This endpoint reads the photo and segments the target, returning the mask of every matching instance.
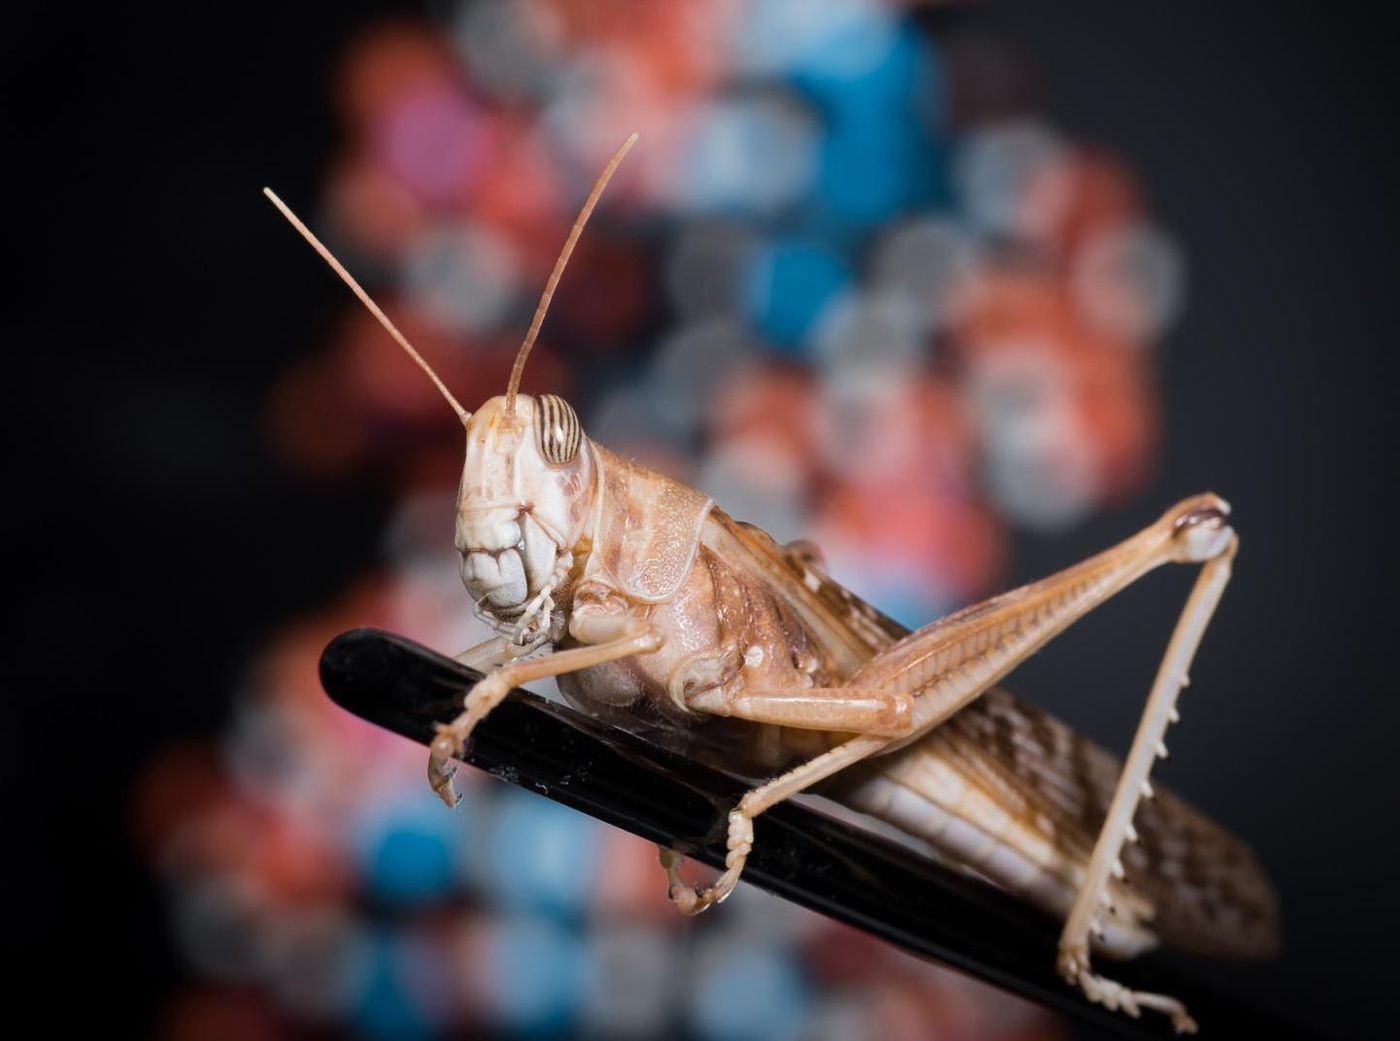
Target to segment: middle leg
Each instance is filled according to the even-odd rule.
[[[669,896],[683,914],[695,915],[727,898],[737,883],[753,844],[753,819],[769,808],[801,792],[843,769],[888,747],[894,739],[875,735],[854,738],[746,793],[728,817],[727,851],[724,872],[713,884],[702,889],[687,885],[680,874],[680,854],[665,847],[660,848],[661,864],[667,871]]]

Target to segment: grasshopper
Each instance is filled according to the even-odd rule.
[[[760,528],[731,519],[707,495],[609,452],[586,436],[572,407],[560,397],[519,393],[524,366],[573,247],[608,181],[638,136],[633,133],[606,165],[573,224],[515,360],[505,393],[469,413],[341,264],[270,190],[264,191],[434,383],[466,428],[465,461],[457,497],[455,536],[464,584],[496,636],[457,657],[485,674],[431,743],[428,770],[431,788],[452,807],[455,764],[475,726],[519,684],[553,676],[571,704],[609,719],[640,712],[686,728],[720,728],[728,766],[772,778],[747,792],[728,816],[726,868],[711,885],[686,884],[677,852],[660,848],[670,899],[683,914],[696,915],[732,893],[754,843],[753,819],[802,791],[817,790],[925,841],[941,855],[1063,920],[1057,971],[1090,1000],[1137,1017],[1144,1008],[1166,1013],[1179,1033],[1197,1030],[1184,1004],[1169,996],[1132,990],[1094,971],[1090,950],[1121,959],[1162,943],[1205,953],[1265,957],[1277,944],[1273,890],[1247,846],[1149,780],[1198,645],[1226,585],[1238,545],[1225,501],[1211,493],[1185,499],[1140,533],[1053,576],[984,601],[910,632],[829,578],[811,544],[780,545]],[[1079,618],[1161,564],[1199,564],[1200,574],[1178,619],[1125,762],[996,686],[1005,675]]]

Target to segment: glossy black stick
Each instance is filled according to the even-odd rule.
[[[811,807],[786,802],[755,821],[756,840],[743,880],[904,947],[1056,1009],[1119,1038],[1172,1037],[1168,1019],[1150,1012],[1138,1021],[1091,1004],[1053,973],[1059,924],[999,890],[946,868],[893,841],[853,827]],[[723,864],[726,815],[747,786],[745,781],[519,689],[478,727],[465,757],[470,764],[640,836],[670,846],[711,865]],[[371,722],[426,744],[435,724],[454,717],[479,674],[400,636],[359,628],[334,639],[321,659],[321,681],[334,702]],[[1307,1035],[1249,1009],[1154,958],[1123,965],[1111,963],[1111,974],[1130,986],[1172,994],[1185,1001],[1207,1037],[1301,1038]],[[665,880],[658,866],[657,887]]]

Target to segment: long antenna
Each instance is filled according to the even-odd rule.
[[[533,319],[516,357],[509,379],[506,396],[508,414],[513,414],[516,397],[526,361],[533,346],[555,290],[576,243],[600,196],[622,160],[638,139],[638,133],[633,132],[619,147],[601,173],[584,203],[556,262],[536,309]]]
[[[345,268],[309,229],[271,189],[265,187],[262,191],[294,227],[342,279],[399,345],[424,371],[456,413],[465,427],[471,415],[454,397],[431,367]]]

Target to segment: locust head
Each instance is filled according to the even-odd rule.
[[[467,431],[466,455],[457,504],[456,545],[462,557],[462,578],[481,611],[523,646],[535,646],[550,636],[554,603],[551,595],[573,565],[573,549],[583,536],[594,497],[595,461],[572,407],[555,395],[528,396],[518,393],[524,367],[567,261],[604,187],[638,136],[632,133],[612,157],[584,203],[555,264],[515,360],[505,394],[488,400],[474,415],[461,414]]]
[[[527,624],[566,575],[573,560],[573,549],[585,533],[596,487],[594,461],[573,409],[561,397],[516,395],[492,398],[470,417],[467,426],[465,461],[458,493],[455,540],[464,583],[483,611],[501,621]]]
[[[586,198],[548,280],[514,364],[505,395],[492,398],[473,414],[460,404],[429,365],[333,255],[272,191],[264,189],[265,194],[343,279],[401,347],[420,366],[458,416],[466,430],[466,457],[458,495],[455,542],[462,559],[462,577],[480,612],[522,646],[535,647],[549,637],[554,607],[552,593],[573,566],[573,550],[583,536],[594,498],[596,460],[573,410],[563,399],[549,394],[536,397],[519,394],[521,376],[555,289],[574,246],[603,189],[639,135],[632,133],[616,151]]]

